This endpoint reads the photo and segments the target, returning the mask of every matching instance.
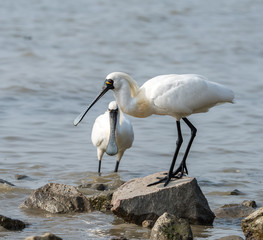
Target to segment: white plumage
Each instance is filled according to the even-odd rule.
[[[80,122],[91,107],[109,90],[113,90],[115,98],[120,109],[125,113],[135,117],[144,118],[153,114],[162,115],[169,115],[175,118],[177,127],[178,135],[175,153],[167,176],[151,185],[165,181],[166,186],[172,177],[179,178],[183,176],[184,172],[188,173],[186,165],[186,160],[197,130],[186,117],[192,114],[206,112],[212,107],[216,105],[228,102],[232,103],[234,98],[234,92],[223,85],[208,81],[208,80],[202,76],[194,74],[188,74],[178,75],[176,74],[162,75],[152,78],[139,87],[132,77],[125,73],[119,72],[112,72],[106,78],[105,85],[102,91],[99,95],[84,112],[79,115],[74,122],[74,126]],[[186,123],[191,130],[191,137],[182,160],[179,167],[174,171],[174,167],[182,142],[183,142],[180,123],[181,118]]]
[[[131,148],[134,138],[134,134],[132,125],[129,119],[119,110],[117,105],[115,101],[109,102],[108,110],[103,114],[97,117],[94,123],[91,136],[92,142],[95,147],[97,147],[97,155],[99,162],[99,167],[98,172],[100,172],[101,164],[101,160],[105,152],[110,155],[116,155],[116,161],[115,172],[119,171],[118,170],[119,163],[126,149]],[[111,119],[111,113],[113,117],[115,113],[116,119]]]
[[[212,107],[218,104],[226,102],[232,102],[234,95],[232,91],[222,85],[212,82],[206,80],[203,76],[192,74],[176,75],[178,74],[162,75],[158,76],[151,79],[146,82],[139,88],[136,82],[127,74],[119,72],[115,72],[108,75],[105,79],[112,79],[114,82],[114,88],[113,90],[117,103],[124,113],[137,117],[147,117],[153,114],[162,115],[170,115],[174,117],[178,120],[189,115],[194,113],[207,112]]]

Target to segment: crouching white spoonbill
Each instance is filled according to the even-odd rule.
[[[95,147],[97,147],[97,155],[99,162],[98,172],[100,173],[101,167],[101,160],[105,151],[109,155],[117,155],[116,165],[114,171],[117,172],[119,165],[121,159],[126,149],[131,148],[134,138],[134,134],[132,125],[128,118],[125,117],[123,113],[119,110],[116,101],[111,101],[108,106],[108,110],[103,114],[97,117],[94,123],[91,136],[92,142]]]
[[[209,81],[202,76],[194,74],[185,74],[181,75],[173,74],[157,76],[149,80],[139,87],[132,77],[125,73],[119,72],[114,72],[109,74],[106,78],[105,84],[100,94],[91,104],[88,108],[75,119],[74,125],[78,124],[93,105],[109,90],[113,90],[115,98],[120,109],[124,112],[135,117],[144,118],[153,114],[162,115],[170,115],[176,119],[176,125],[178,134],[175,151],[168,175],[156,182],[149,185],[153,185],[161,182],[165,182],[164,186],[166,186],[172,178],[181,178],[185,173],[189,174],[186,165],[186,160],[197,130],[186,117],[192,114],[206,112],[212,107],[218,104],[228,102],[232,103],[234,98],[233,91],[222,85]],[[191,130],[191,136],[182,160],[178,168],[174,171],[175,163],[183,140],[181,130],[180,122],[181,118]]]

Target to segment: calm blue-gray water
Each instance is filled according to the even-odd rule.
[[[133,124],[135,135],[133,147],[126,151],[120,165],[118,174],[112,174],[115,163],[115,157],[104,156],[102,163],[102,173],[100,177],[96,174],[98,165],[96,151],[91,142],[90,136],[93,123],[97,116],[105,112],[108,104],[113,98],[113,93],[109,92],[92,108],[82,123],[78,127],[73,127],[73,120],[98,94],[108,73],[115,71],[123,71],[129,73],[140,85],[155,75],[174,73],[197,73],[205,76],[210,80],[226,85],[234,91],[236,97],[235,104],[226,104],[215,107],[207,113],[193,115],[188,118],[199,129],[188,158],[189,176],[196,177],[212,209],[228,203],[239,203],[245,200],[255,200],[260,207],[263,203],[262,150],[263,123],[263,82],[262,77],[263,55],[263,2],[259,0],[224,0],[220,1],[202,0],[177,1],[167,0],[163,1],[137,0],[126,1],[46,0],[21,0],[17,1],[2,0],[0,6],[0,178],[13,183],[17,187],[0,186],[0,214],[26,221],[32,224],[22,232],[11,232],[0,228],[0,239],[23,239],[27,236],[51,232],[65,239],[108,239],[113,236],[125,236],[129,239],[148,239],[149,230],[130,224],[126,224],[110,214],[104,214],[99,212],[68,215],[55,215],[44,213],[24,211],[18,207],[33,190],[50,182],[64,183],[76,186],[82,183],[93,179],[101,181],[111,177],[126,180],[169,169],[177,138],[175,119],[163,116],[153,116],[144,119],[130,118]],[[239,222],[215,220],[213,227],[200,228],[195,235],[195,239],[215,239],[229,235],[243,236]],[[188,128],[182,123],[185,140],[182,149],[183,151],[190,134]],[[15,174],[25,174],[31,178],[26,180],[15,180]],[[233,196],[227,193],[236,188],[245,195]]]

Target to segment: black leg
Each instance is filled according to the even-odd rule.
[[[180,178],[183,176],[184,172],[187,174],[188,174],[188,171],[186,165],[186,160],[191,147],[193,141],[196,135],[197,130],[187,118],[182,118],[184,121],[188,126],[191,130],[191,137],[188,144],[187,148],[183,157],[183,159],[176,171],[173,173],[173,177]]]
[[[169,183],[169,182],[173,176],[173,171],[176,160],[181,146],[183,141],[181,130],[180,121],[176,121],[177,125],[177,128],[178,136],[176,144],[176,148],[173,159],[171,164],[170,169],[167,176],[163,178],[160,179],[160,180],[148,185],[149,186],[155,185],[157,184],[165,181],[164,187],[165,186]]]
[[[99,162],[98,173],[100,173],[101,169],[101,160],[99,160]]]
[[[114,172],[118,172],[119,162],[120,161],[116,161],[115,169]]]

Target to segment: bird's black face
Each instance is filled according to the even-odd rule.
[[[104,88],[110,89],[114,89],[114,81],[111,79],[106,79],[104,83]]]
[[[77,126],[81,121],[92,106],[109,90],[112,89],[114,89],[113,83],[115,82],[111,79],[106,79],[106,82],[105,80],[104,85],[101,92],[97,97],[90,105],[87,109],[80,114],[74,121],[74,125]]]

